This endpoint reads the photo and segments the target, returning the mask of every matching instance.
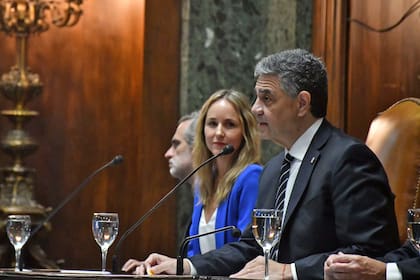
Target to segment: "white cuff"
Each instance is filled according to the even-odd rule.
[[[291,263],[291,271],[293,278],[293,280],[298,280],[298,278],[296,270],[295,263]]]
[[[190,260],[187,258],[183,259],[186,260],[188,263],[190,267],[190,275],[196,276],[197,275],[197,271]]]
[[[399,270],[397,265],[395,264],[397,263],[387,263],[386,266],[386,280],[402,280],[402,276],[400,271]]]

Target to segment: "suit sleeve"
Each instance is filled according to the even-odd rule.
[[[417,251],[408,240],[404,243],[404,245],[397,249],[389,252],[382,258],[377,258],[380,260],[386,262],[396,262],[412,258],[417,257],[420,255]]]
[[[418,256],[416,257],[400,261],[396,263],[402,275],[404,280],[416,280],[420,279],[420,257]]]
[[[332,251],[321,252],[317,254],[313,254],[295,261],[296,268],[299,279],[323,279],[323,264],[329,255],[340,251],[345,253],[367,255],[373,257],[383,256],[386,252],[399,246],[393,203],[394,197],[389,187],[385,173],[378,159],[364,144],[351,146],[334,165],[330,166],[331,173],[326,172],[330,177],[328,191],[325,195],[330,197],[334,220],[336,241],[339,246]]]
[[[381,260],[387,262],[395,262],[402,275],[404,280],[416,280],[420,279],[420,257],[419,253],[412,245],[408,240],[403,246],[386,254]]]
[[[190,258],[190,259],[197,271],[198,275],[205,276],[227,276],[236,272],[243,268],[246,263],[257,256],[262,254],[262,248],[256,243],[249,226],[244,233],[241,241],[225,244],[221,249],[214,250],[202,255],[196,255]]]
[[[249,211],[247,215],[240,218],[242,224],[237,227],[241,227],[246,223],[245,230],[241,228],[242,234],[240,241],[226,244],[221,248],[214,250],[202,255],[197,255],[190,258],[190,259],[197,271],[198,275],[227,276],[238,271],[249,261],[262,253],[261,247],[256,243],[251,230],[249,222],[250,216]],[[258,194],[258,188],[256,188],[254,184],[258,185],[259,176],[252,176],[254,178],[247,181],[244,187],[243,197],[241,197],[241,204],[247,204],[250,212],[254,206],[254,203]],[[253,198],[246,191],[252,187],[252,192],[257,191]],[[261,170],[262,169],[259,166],[256,170],[260,176]],[[250,203],[251,198],[254,202]]]

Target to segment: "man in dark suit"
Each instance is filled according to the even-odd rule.
[[[365,256],[344,254],[336,254],[329,256],[324,266],[325,280],[357,279],[360,280],[416,280],[420,279],[420,255],[418,250],[408,241],[400,248],[392,251],[379,260],[373,259]]]
[[[329,255],[338,252],[379,256],[389,250],[397,247],[399,243],[392,195],[383,167],[372,151],[364,144],[346,135],[334,127],[325,119],[327,104],[327,75],[324,63],[305,50],[298,49],[284,51],[264,58],[257,64],[255,70],[256,84],[255,89],[256,99],[252,109],[257,119],[262,137],[272,140],[286,149],[268,162],[261,176],[258,201],[255,208],[275,208],[281,169],[286,153],[293,157],[286,186],[284,199],[280,209],[284,214],[281,237],[273,261],[270,261],[270,277],[281,279],[323,279],[323,265]],[[203,255],[196,256],[184,261],[184,273],[203,275],[230,275],[236,278],[248,278],[259,279],[264,277],[264,261],[261,248],[255,241],[250,228],[244,233],[241,241],[232,243]],[[158,254],[152,254],[135,268],[137,273],[175,274],[175,260]],[[126,266],[125,270],[135,269]]]

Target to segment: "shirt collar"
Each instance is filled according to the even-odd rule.
[[[319,118],[299,137],[291,147],[290,150],[285,149],[285,153],[290,153],[294,158],[299,160],[302,161],[305,155],[314,136],[318,130],[321,125],[323,118]]]

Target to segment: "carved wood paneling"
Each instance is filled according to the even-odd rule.
[[[167,162],[163,157],[175,127],[178,114],[180,11],[180,1],[155,0],[151,1],[133,0],[102,0],[83,2],[84,15],[75,27],[59,29],[53,26],[48,32],[29,38],[29,65],[34,72],[39,74],[45,86],[42,94],[27,107],[39,111],[40,115],[27,124],[26,128],[40,144],[39,149],[26,160],[26,164],[37,169],[35,197],[44,206],[55,206],[94,170],[111,159],[115,154],[122,154],[126,160],[122,165],[109,168],[92,180],[88,187],[67,205],[52,220],[52,228],[42,245],[51,260],[64,259],[64,268],[100,268],[100,251],[92,236],[91,227],[91,216],[94,211],[114,211],[120,214],[120,233],[122,233],[167,192],[174,182],[168,172]],[[168,254],[175,254],[175,198],[172,198],[129,237],[122,247],[122,260],[132,257],[142,258],[154,250]],[[0,33],[0,73],[8,72],[15,60],[14,39]],[[3,135],[10,126],[3,118],[0,122]],[[11,107],[2,96],[1,109],[7,109]],[[8,162],[8,158],[3,155],[0,160],[4,164]],[[108,259],[108,268],[113,251],[111,246]]]
[[[420,83],[419,74],[420,43],[418,29],[420,18],[416,16],[416,12],[409,17],[398,27],[387,33],[377,33],[370,31],[350,21],[350,19],[358,19],[373,27],[380,28],[389,26],[397,22],[413,3],[413,1],[374,0],[370,1],[358,0],[314,0],[313,29],[313,52],[325,60],[329,76],[329,85],[330,93],[329,98],[328,117],[332,122],[345,130],[350,134],[362,140],[366,138],[369,125],[377,113],[384,110],[396,101],[406,97],[419,97],[420,93],[417,89]]]
[[[378,33],[370,31],[354,23],[350,24],[349,32],[348,73],[348,91],[349,95],[348,112],[348,132],[362,139],[366,138],[369,125],[378,112],[383,111],[395,102],[406,97],[420,97],[419,87],[420,83],[419,75],[420,71],[420,37],[419,33],[420,19],[418,15],[420,11],[416,11],[396,28],[386,33]],[[358,19],[373,27],[380,28],[388,27],[398,21],[414,2],[410,0],[395,1],[389,0],[374,0],[370,1],[352,0],[350,4],[350,18]]]

